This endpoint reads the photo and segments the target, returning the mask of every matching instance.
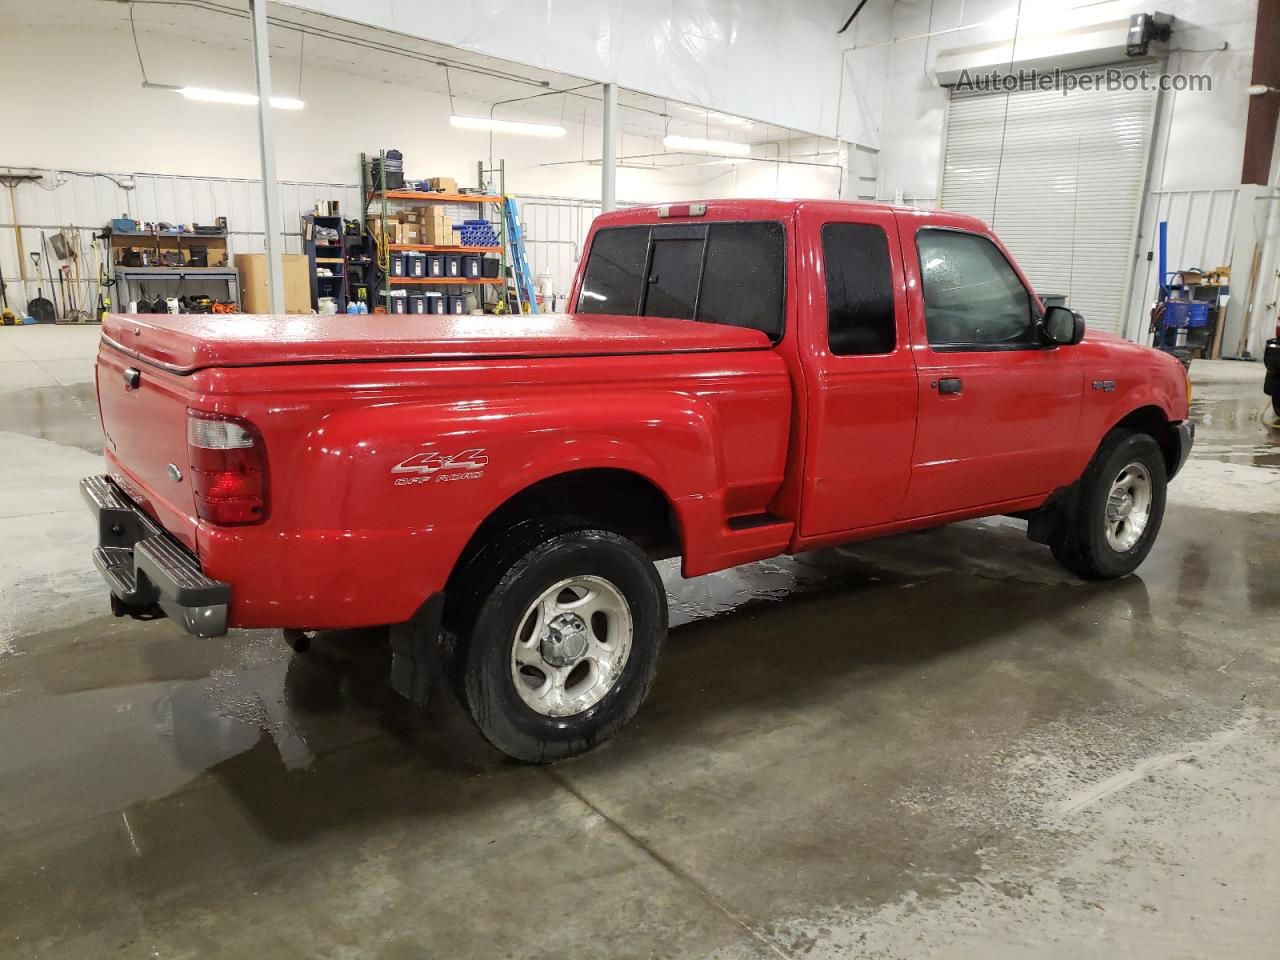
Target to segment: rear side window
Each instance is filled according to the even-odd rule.
[[[896,346],[896,321],[887,235],[881,227],[869,224],[831,223],[824,226],[822,231],[827,297],[829,350],[836,355],[890,354]]]
[[[618,315],[636,315],[648,246],[648,228],[601,229],[594,237],[590,256],[585,273],[578,308],[582,312]]]
[[[670,317],[759,329],[776,341],[783,334],[785,295],[785,230],[779,222],[715,222],[704,224],[667,224],[602,229],[593,238],[577,309],[582,312]]]

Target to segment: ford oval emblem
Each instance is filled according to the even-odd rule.
[[[166,471],[169,478],[175,482],[181,482],[182,478],[182,472],[178,466],[170,462],[167,466]]]

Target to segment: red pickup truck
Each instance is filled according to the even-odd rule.
[[[1005,249],[980,220],[943,213],[834,201],[729,200],[615,211],[595,220],[564,316],[110,316],[95,369],[109,473],[81,484],[101,532],[94,555],[120,615],[167,615],[201,638],[237,627],[281,627],[298,643],[309,629],[391,625],[392,686],[416,702],[443,670],[484,736],[512,757],[541,762],[580,753],[614,732],[635,712],[653,680],[667,623],[666,597],[652,560],[678,556],[690,577],[777,555],[986,515],[1013,514],[1069,569],[1085,577],[1119,577],[1137,568],[1153,545],[1165,504],[1166,483],[1186,461],[1193,439],[1186,372],[1174,357],[1085,328],[1070,309],[1043,306]]]

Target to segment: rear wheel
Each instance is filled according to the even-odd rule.
[[[1152,436],[1128,430],[1114,430],[1106,436],[1078,484],[1071,513],[1051,547],[1054,557],[1066,568],[1083,577],[1101,579],[1122,577],[1136,569],[1150,552],[1161,525],[1165,504],[1167,479],[1164,455]]]
[[[652,562],[634,543],[615,533],[580,524],[537,521],[511,531],[476,558],[465,595],[472,610],[462,616],[458,687],[467,712],[486,739],[505,754],[529,762],[548,762],[583,753],[615,732],[635,714],[653,681],[667,625],[666,595]]]

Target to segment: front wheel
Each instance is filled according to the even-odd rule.
[[[550,762],[584,752],[614,733],[637,711],[653,681],[667,625],[666,596],[654,565],[634,543],[613,532],[584,526],[554,526],[538,523],[504,537],[505,544],[482,560],[473,597],[475,613],[464,628],[459,684],[464,705],[488,742],[511,757],[530,762]]]
[[[1117,578],[1131,573],[1143,562],[1153,545],[1161,525],[1166,501],[1167,475],[1163,453],[1151,435],[1128,430],[1115,430],[1107,435],[1080,480],[1072,509],[1059,537],[1051,545],[1055,558],[1065,567],[1078,575],[1093,579]]]

